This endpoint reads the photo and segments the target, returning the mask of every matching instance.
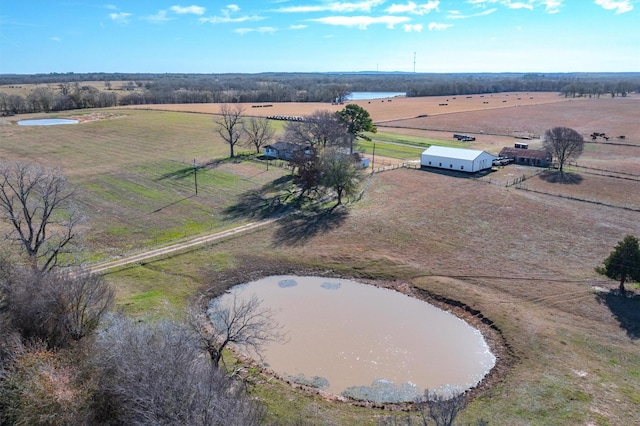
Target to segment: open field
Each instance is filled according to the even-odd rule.
[[[488,114],[475,123],[491,122],[502,136],[482,135],[470,146],[486,149],[512,145],[514,138],[503,132],[510,123],[528,117],[527,131],[574,123],[578,131],[626,132],[626,145],[588,144],[578,166],[605,169],[601,173],[582,167],[569,167],[571,181],[554,182],[550,176],[538,175],[522,182],[530,191],[505,186],[502,182],[537,169],[510,166],[477,180],[418,170],[403,169],[374,174],[361,201],[327,215],[287,218],[271,227],[170,258],[147,262],[106,276],[116,289],[118,305],[135,316],[176,315],[194,296],[218,294],[229,286],[270,274],[302,273],[353,277],[372,284],[389,286],[441,304],[444,298],[469,306],[467,311],[453,305],[442,305],[481,326],[476,310],[495,325],[485,330],[500,358],[497,368],[460,417],[460,424],[471,424],[482,417],[492,425],[636,425],[640,391],[640,300],[598,292],[596,288],[615,288],[617,284],[595,274],[594,269],[625,234],[640,235],[640,209],[638,99],[584,100],[565,100],[556,95],[547,104],[440,115],[426,119],[458,119],[453,128],[461,130],[476,113]],[[252,204],[231,215],[228,210],[253,191],[274,192],[271,183],[289,172],[250,162],[215,162],[229,154],[226,146],[216,137],[210,115],[122,109],[67,114],[94,114],[95,120],[76,125],[41,128],[0,125],[0,157],[11,160],[24,159],[61,167],[70,180],[81,188],[81,202],[89,221],[86,225],[88,260],[112,258],[212,231],[225,229],[252,220]],[[321,424],[374,424],[390,412],[331,402],[255,374],[254,395],[266,401],[271,422]],[[414,143],[425,137],[450,140],[447,121],[439,132],[420,128],[381,128],[380,141],[391,142],[396,131],[399,144]],[[193,197],[192,159],[208,167],[198,171],[199,196]],[[389,147],[388,155],[411,156],[402,148],[396,153]],[[597,117],[610,118],[592,128]],[[401,103],[396,98],[380,107]],[[508,116],[523,109],[528,114]],[[555,120],[566,110],[566,120]],[[572,200],[556,194],[588,200]]]
[[[366,109],[376,124],[394,120],[410,119],[423,115],[437,115],[482,110],[489,110],[502,109],[519,105],[535,105],[562,102],[567,101],[556,93],[544,92],[522,94],[507,93],[465,96],[404,97],[397,97],[384,99],[349,101]],[[302,116],[309,115],[318,110],[339,111],[345,106],[326,103],[248,103],[240,105],[244,108],[247,115],[260,116],[278,115],[295,116]],[[212,114],[218,113],[220,104],[175,104],[173,105],[139,105],[127,107],[135,109],[154,109]]]

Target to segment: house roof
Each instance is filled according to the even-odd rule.
[[[513,158],[517,157],[521,158],[525,158],[545,160],[551,160],[551,155],[548,151],[542,150],[535,150],[518,148],[510,147],[504,147],[500,152],[500,156]]]
[[[449,158],[453,158],[472,161],[474,160],[484,153],[492,157],[496,157],[481,150],[457,148],[438,146],[431,146],[423,152],[423,155],[427,155],[437,157]]]
[[[266,145],[265,148],[269,148],[280,151],[284,150],[293,151],[301,149],[305,148],[304,147],[293,143],[281,141],[279,141],[272,144]]]

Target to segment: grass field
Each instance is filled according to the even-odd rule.
[[[571,122],[581,131],[626,132],[626,145],[588,144],[576,167],[568,167],[572,180],[559,182],[546,175],[536,175],[523,183],[530,191],[504,186],[503,181],[531,170],[510,166],[477,180],[417,170],[403,169],[374,174],[361,201],[326,216],[284,219],[271,227],[171,258],[149,262],[106,275],[117,291],[118,306],[135,316],[179,315],[183,306],[199,294],[218,294],[229,286],[270,274],[307,273],[354,277],[365,282],[397,288],[439,304],[445,298],[460,302],[494,323],[494,329],[482,325],[478,317],[452,304],[446,308],[483,328],[499,358],[498,365],[459,418],[461,424],[471,424],[481,418],[495,425],[637,425],[640,388],[640,302],[596,291],[596,287],[615,288],[617,284],[595,274],[594,269],[625,234],[640,235],[639,188],[640,130],[636,125],[640,102],[623,105],[616,100],[565,101],[556,95],[554,103],[489,110],[476,123],[495,123],[496,136],[485,134],[467,146],[490,150],[513,142],[506,124],[532,132]],[[112,109],[87,113],[99,118],[79,125],[42,128],[0,124],[0,155],[7,160],[24,159],[57,166],[81,189],[80,200],[86,214],[86,258],[92,261],[115,257],[249,221],[251,210],[230,215],[227,211],[251,191],[274,191],[269,185],[289,172],[254,162],[216,162],[228,155],[228,148],[216,136],[210,114]],[[271,422],[319,424],[373,424],[392,412],[329,401],[256,374],[252,393],[266,402]],[[425,143],[452,143],[449,129],[467,127],[477,112],[469,111],[446,115],[448,121],[435,130],[417,125],[381,128],[376,137],[376,155],[416,160]],[[199,196],[194,196],[192,162],[207,166],[198,171]],[[611,118],[594,124],[593,117]],[[566,120],[557,114],[566,107]]]

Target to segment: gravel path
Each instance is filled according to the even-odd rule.
[[[86,268],[93,273],[100,273],[107,272],[113,269],[125,267],[129,265],[138,263],[192,248],[214,242],[269,225],[279,219],[276,217],[246,224],[227,230],[195,238],[188,241],[168,246],[121,258],[116,260],[99,263]]]

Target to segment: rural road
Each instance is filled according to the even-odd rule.
[[[87,270],[92,273],[103,273],[116,268],[121,268],[133,264],[149,260],[202,245],[214,242],[266,226],[276,221],[279,217],[272,218],[250,223],[227,230],[195,238],[191,240],[156,249],[110,261],[100,263],[87,267]]]

